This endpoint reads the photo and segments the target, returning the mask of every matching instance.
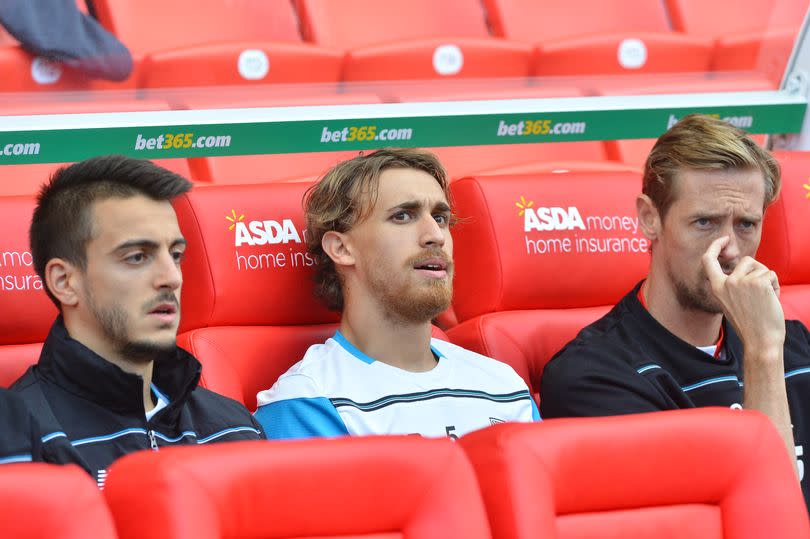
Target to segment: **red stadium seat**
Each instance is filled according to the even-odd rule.
[[[32,195],[37,193],[42,185],[47,181],[54,172],[70,163],[44,163],[42,164],[8,165],[0,165],[0,196],[27,195]],[[154,163],[183,176],[187,178],[191,176],[189,160],[182,158],[154,160]]]
[[[372,0],[342,0],[337,3],[331,0],[294,0],[301,18],[302,30],[305,39],[322,46],[339,49],[357,49],[374,45],[439,37],[454,38],[489,38],[483,9],[478,0],[445,0],[439,3],[428,0],[392,0],[382,3]]]
[[[183,294],[183,329],[191,329],[178,336],[179,344],[194,354],[204,364],[201,385],[244,403],[251,410],[255,408],[256,393],[271,386],[279,376],[300,359],[310,345],[324,341],[336,332],[339,315],[324,308],[312,295],[313,262],[304,245],[304,216],[301,204],[304,193],[312,182],[297,182],[242,186],[215,186],[196,189],[175,202],[181,227],[190,244],[184,266],[184,290],[195,292]],[[434,337],[448,339],[438,328],[434,328]]]
[[[791,152],[784,151],[774,153],[782,168],[782,189],[778,200],[767,209],[763,227],[762,238],[757,256],[762,262],[777,273],[781,288],[780,298],[786,317],[799,319],[806,325],[810,326],[810,152]]]
[[[345,81],[393,81],[407,79],[440,79],[502,77],[527,77],[530,73],[531,47],[524,44],[506,42],[490,39],[452,38],[436,37],[435,38],[378,45],[347,52],[344,74]]]
[[[17,45],[0,46],[0,72],[6,74],[0,81],[0,92],[76,91],[92,89],[95,85],[92,81],[66,66],[49,61],[42,57],[36,57],[27,52]]]
[[[85,471],[76,466],[62,466],[29,463],[3,465],[0,469],[0,536],[12,539],[82,539],[90,537],[97,539],[115,539],[117,535],[111,515],[100,492]]]
[[[0,237],[0,312],[5,313],[0,319],[0,386],[7,387],[13,382],[31,365],[37,362],[42,344],[57,314],[57,310],[44,291],[42,282],[35,272],[29,246],[28,232],[35,203],[34,197],[0,197],[0,214],[3,220],[3,233]]]
[[[712,44],[710,40],[697,37],[690,37],[673,33],[616,32],[609,34],[577,37],[539,43],[531,74],[538,76],[611,75],[627,75],[632,74],[700,72],[708,71],[711,66]]]
[[[125,0],[101,0],[98,4],[99,19],[133,50],[138,65],[136,72],[137,85],[142,88],[155,88],[223,85],[258,85],[283,82],[315,82],[339,80],[343,59],[343,54],[301,43],[296,16],[290,0],[242,0],[224,3],[219,0],[184,0],[167,3],[160,0],[142,0],[136,3]]]
[[[236,43],[217,43],[148,54],[141,65],[138,86],[142,88],[242,85],[263,85],[271,83],[308,82],[330,82],[339,80],[343,63],[343,54],[306,44],[292,43],[240,42]]]
[[[477,0],[451,0],[437,3],[429,0],[398,0],[381,3],[374,0],[346,0],[339,2],[324,0],[297,0],[304,34],[307,39],[322,46],[348,50],[343,80],[352,81],[478,78],[485,77],[528,77],[532,51],[531,46],[494,39],[489,36],[482,7]]]
[[[808,0],[763,0],[755,2],[740,3],[729,0],[706,2],[698,0],[666,0],[674,28],[679,31],[694,35],[716,38],[712,69],[719,71],[732,70],[756,70],[763,73],[776,84],[780,82],[800,26],[808,9]]]
[[[669,32],[670,28],[665,11],[657,0],[619,0],[608,3],[595,0],[582,1],[575,3],[564,0],[546,0],[539,2],[532,0],[482,0],[488,11],[490,24],[495,35],[513,40],[534,43],[542,41],[550,41],[580,36],[608,34],[615,31],[632,32]]]
[[[104,493],[113,514],[120,539],[152,537],[157,529],[164,539],[289,538],[363,537],[377,539],[403,537],[414,539],[444,537],[483,539],[491,537],[480,493],[472,469],[460,447],[445,440],[430,440],[417,437],[367,437],[330,440],[311,440],[287,442],[243,442],[135,453],[116,462],[111,468]]]
[[[301,41],[295,14],[289,0],[241,0],[225,2],[221,0],[175,0],[168,2],[161,0],[93,0],[100,22],[120,39],[136,56],[143,53],[225,42],[264,41],[296,43]]]
[[[494,537],[516,539],[543,537],[562,539],[640,539],[671,537],[698,537],[708,539],[760,539],[764,537],[810,538],[807,513],[792,464],[783,442],[767,417],[756,412],[707,408],[600,418],[556,419],[537,424],[502,424],[461,437],[460,442],[476,469]]]
[[[178,198],[174,204],[181,228],[189,244],[183,267],[185,291],[193,290],[193,294],[184,294],[182,330],[211,326],[292,325],[336,322],[337,317],[314,299],[310,289],[299,285],[311,279],[314,262],[305,250],[302,199],[308,183],[276,183],[263,185],[225,186],[202,186]]]
[[[640,190],[640,174],[628,171],[604,171],[507,176],[483,176],[460,179],[451,185],[456,213],[464,220],[453,229],[456,268],[454,308],[460,324],[448,330],[450,341],[508,363],[523,377],[534,394],[539,391],[542,372],[548,360],[583,327],[601,316],[645,275],[648,263],[647,242],[637,229],[635,198]]]
[[[512,40],[537,44],[537,51],[532,74],[539,76],[578,75],[604,75],[699,71],[709,70],[712,40],[699,37],[680,35],[670,31],[665,10],[658,0],[622,0],[610,2],[595,0],[574,3],[563,0],[546,0],[539,2],[528,0],[485,0],[495,34]]]
[[[806,0],[759,0],[755,2],[738,3],[733,0],[715,0],[708,2],[697,0],[665,0],[675,30],[692,34],[715,37],[778,28],[790,28],[796,31],[801,24],[810,3]]]

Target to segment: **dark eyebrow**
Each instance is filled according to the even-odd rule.
[[[116,252],[133,248],[139,248],[151,250],[156,250],[160,244],[152,240],[142,239],[133,239],[120,244],[113,249],[112,252]],[[172,242],[171,247],[182,246],[187,245],[187,241],[183,238],[177,238]]]
[[[434,207],[434,211],[437,211],[449,213],[452,211],[449,205],[445,202],[438,202]]]
[[[727,215],[724,213],[715,213],[717,214],[696,212],[689,216],[689,220],[702,219],[721,219]],[[760,221],[763,219],[763,215],[748,214],[740,217],[740,219],[744,219],[752,221]]]
[[[393,212],[397,210],[414,210],[419,208],[423,205],[418,201],[413,200],[409,201],[406,201],[388,209],[387,212]]]
[[[398,210],[415,210],[420,208],[424,205],[421,202],[414,200],[410,201],[407,201],[388,209],[388,212],[392,212]],[[446,202],[440,201],[435,204],[432,211],[449,212],[452,210]]]

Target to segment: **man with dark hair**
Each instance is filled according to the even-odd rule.
[[[548,363],[542,377],[541,408],[545,417],[598,416],[709,406],[756,409],[768,415],[783,438],[790,457],[801,457],[810,433],[810,333],[799,321],[785,321],[779,298],[777,275],[754,258],[760,241],[764,211],[780,192],[780,169],[775,159],[737,128],[709,116],[690,115],[680,121],[658,139],[646,162],[642,192],[636,200],[640,228],[651,243],[650,273],[604,317],[586,328]],[[799,458],[797,464],[800,480],[805,469]],[[805,500],[810,500],[810,490],[804,485]]]
[[[452,296],[453,267],[450,228],[453,218],[445,169],[432,154],[420,150],[386,149],[340,163],[309,191],[306,202],[308,248],[317,261],[316,294],[331,308],[342,311],[340,330],[323,344],[314,345],[270,390],[259,392],[257,416],[269,438],[383,434],[414,434],[456,437],[497,422],[539,420],[539,415],[524,381],[507,365],[431,337],[431,320],[448,307]]]
[[[186,246],[170,201],[191,188],[189,181],[149,162],[120,156],[106,156],[85,160],[58,171],[41,191],[29,231],[34,267],[60,312],[44,344],[41,357],[12,387],[25,401],[42,429],[45,461],[80,464],[103,484],[107,467],[117,458],[135,450],[174,445],[261,438],[261,429],[243,405],[197,386],[202,368],[194,357],[176,346],[182,278],[180,265]]]
[[[40,433],[36,423],[23,402],[18,396],[4,389],[0,389],[0,464],[4,464],[37,461],[42,460],[41,449]]]

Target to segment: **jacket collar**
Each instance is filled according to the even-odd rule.
[[[124,414],[136,414],[143,418],[142,377],[124,371],[114,364],[106,360],[79,342],[71,338],[65,327],[61,315],[54,323],[44,344],[37,368],[41,375],[69,392],[85,398],[114,412]],[[197,387],[201,372],[201,364],[190,354],[177,346],[174,351],[161,356],[154,363],[152,383],[171,401],[166,411],[159,415],[167,416],[169,407],[179,413],[179,408],[188,398],[191,392]]]

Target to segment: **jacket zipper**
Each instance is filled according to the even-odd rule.
[[[148,431],[148,435],[150,442],[151,449],[158,452],[159,448],[157,444],[154,432],[154,430],[150,429]]]

